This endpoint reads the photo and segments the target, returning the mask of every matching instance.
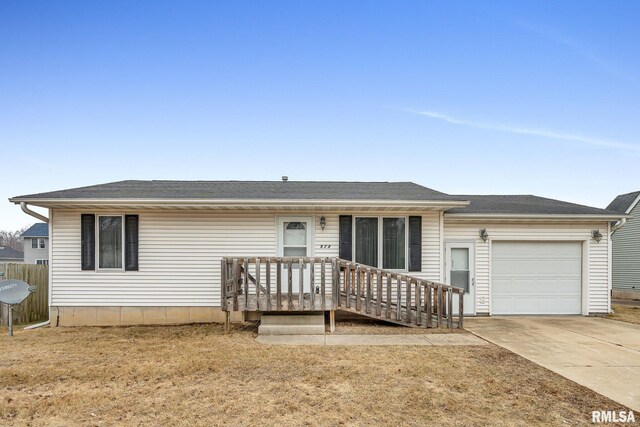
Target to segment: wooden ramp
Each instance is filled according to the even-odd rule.
[[[332,320],[336,310],[353,313],[391,323],[414,327],[432,327],[463,328],[463,290],[461,289],[395,272],[367,266],[337,258],[238,257],[226,257],[221,260],[222,276],[221,280],[222,308],[228,314],[232,311],[257,312],[305,312],[330,311]],[[454,299],[458,300],[454,311]]]

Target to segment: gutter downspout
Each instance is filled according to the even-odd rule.
[[[29,215],[34,217],[46,223],[49,223],[49,218],[46,217],[28,208],[28,206],[26,202],[20,202],[20,204],[22,211]]]
[[[612,255],[613,243],[612,241],[613,233],[624,226],[627,222],[627,218],[622,218],[613,224],[609,222],[608,248],[608,259],[609,269],[608,280],[609,284],[608,289],[608,310],[611,314],[613,311],[611,307],[612,287],[612,271],[613,267],[612,262],[613,257]]]
[[[20,206],[23,212],[44,222],[48,224],[50,219],[28,208],[26,202],[20,202]],[[23,329],[30,330],[49,325],[50,323],[50,319],[47,321],[33,325],[28,326]],[[50,271],[49,276],[50,278]],[[49,287],[50,290],[50,284]]]
[[[627,218],[622,218],[618,221],[613,225],[612,225],[610,233],[612,234],[612,233],[621,228],[626,224],[627,220]]]

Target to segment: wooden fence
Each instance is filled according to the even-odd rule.
[[[20,304],[13,307],[13,318],[14,324],[25,324],[48,320],[48,266],[44,265],[26,264],[4,264],[0,263],[0,280],[11,279],[23,280],[29,284],[37,287],[36,291]],[[0,325],[8,325],[8,306],[4,304],[0,304]]]

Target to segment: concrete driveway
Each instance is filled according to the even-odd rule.
[[[630,408],[640,412],[640,326],[601,318],[571,316],[569,317],[498,317],[465,319],[465,328],[489,341],[505,348]],[[605,410],[610,408],[593,408]]]

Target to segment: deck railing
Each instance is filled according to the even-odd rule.
[[[458,288],[400,273],[368,266],[339,258],[327,257],[224,257],[221,261],[221,285],[222,305],[223,311],[329,311],[344,310],[387,321],[412,326],[454,328],[454,318],[456,327],[463,328],[464,291]],[[454,313],[454,294],[457,298],[457,313]]]

